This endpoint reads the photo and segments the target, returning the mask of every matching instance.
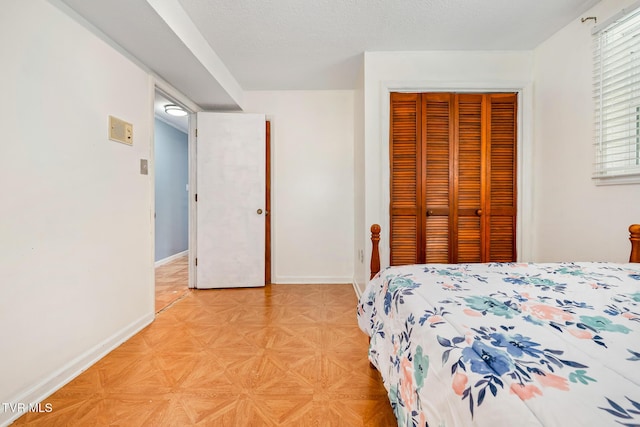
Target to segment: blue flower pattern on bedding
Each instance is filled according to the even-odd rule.
[[[368,285],[359,303],[358,316],[360,327],[371,336],[369,358],[382,374],[399,426],[514,425],[634,425],[638,425],[640,390],[640,323],[640,264],[584,263],[537,264],[492,263],[487,264],[433,265],[394,267],[386,269]],[[581,409],[571,412],[572,405]]]

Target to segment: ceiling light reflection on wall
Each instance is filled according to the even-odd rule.
[[[188,114],[184,109],[177,105],[173,104],[168,104],[164,106],[164,109],[166,113],[174,116],[182,117],[187,115]]]

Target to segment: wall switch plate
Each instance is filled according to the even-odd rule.
[[[140,159],[140,174],[144,175],[148,175],[148,160],[146,159]]]
[[[115,117],[109,115],[109,139],[115,141],[123,143],[129,145],[133,145],[133,125]]]

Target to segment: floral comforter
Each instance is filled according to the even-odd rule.
[[[640,426],[640,264],[583,263],[536,264],[495,263],[447,265],[430,264],[387,268],[369,283],[358,303],[358,323],[370,337],[369,359],[381,373],[399,426],[459,427],[464,426]]]

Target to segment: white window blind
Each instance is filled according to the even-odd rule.
[[[623,10],[623,16],[594,33],[594,90],[595,110],[595,151],[596,155],[594,177],[598,184],[630,182],[640,182],[640,8],[628,12]]]

